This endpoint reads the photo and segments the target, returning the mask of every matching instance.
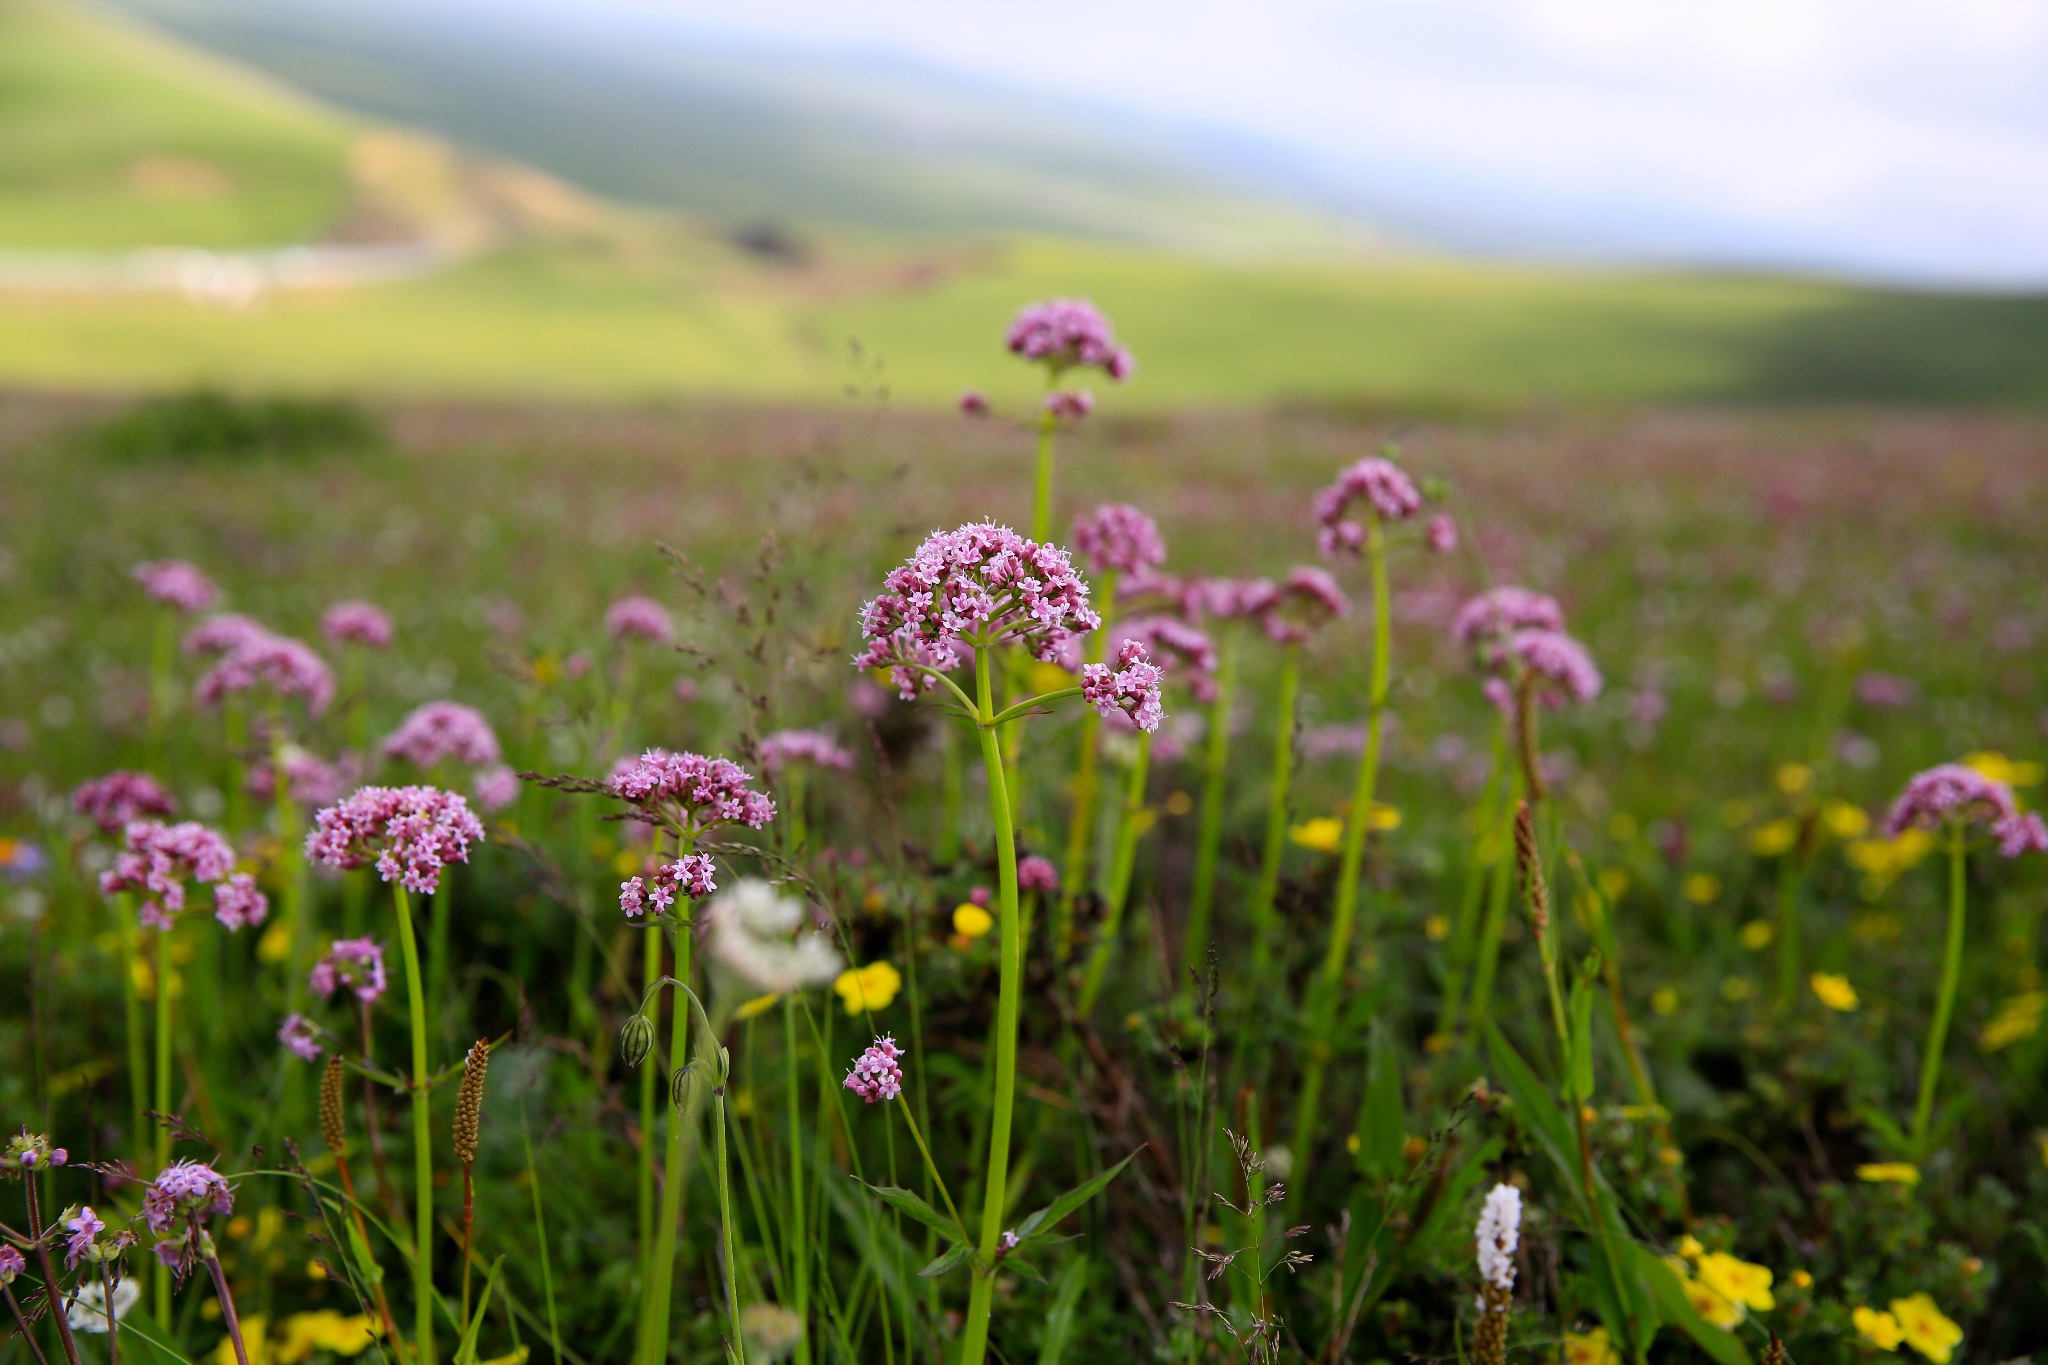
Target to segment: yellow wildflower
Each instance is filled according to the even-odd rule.
[[[1718,900],[1723,885],[1718,878],[1709,873],[1697,872],[1686,877],[1682,886],[1682,892],[1687,900],[1697,905],[1708,905]]]
[[[1673,987],[1663,986],[1653,991],[1650,997],[1650,1004],[1653,1012],[1660,1016],[1668,1016],[1677,1010],[1680,1000],[1678,992]]]
[[[543,687],[551,687],[561,678],[563,670],[563,660],[555,653],[544,653],[534,658],[530,666],[534,681]]]
[[[1375,801],[1368,811],[1367,828],[1374,831],[1391,831],[1400,828],[1403,819],[1401,811],[1392,805]]]
[[[1296,845],[1326,854],[1337,852],[1341,847],[1343,832],[1343,823],[1334,817],[1315,817],[1293,827],[1290,832],[1290,840]]]
[[[1790,818],[1781,818],[1761,826],[1752,833],[1749,841],[1751,850],[1759,856],[1768,857],[1781,855],[1791,850],[1797,842],[1799,833],[1798,823]]]
[[[1677,1245],[1678,1254],[1690,1260],[1696,1260],[1706,1252],[1703,1246],[1693,1235],[1687,1234],[1682,1237]]]
[[[1845,976],[1816,972],[1810,978],[1811,989],[1820,1002],[1829,1009],[1841,1012],[1851,1012],[1858,1008],[1859,1002],[1858,994]]]
[[[1739,932],[1739,939],[1743,946],[1751,950],[1760,950],[1770,944],[1774,935],[1774,929],[1769,921],[1760,919],[1744,924]]]
[[[1814,770],[1807,765],[1794,762],[1780,764],[1774,775],[1775,784],[1781,793],[1795,795],[1810,788],[1813,782]]]
[[[1165,811],[1170,816],[1178,817],[1187,815],[1193,808],[1193,798],[1186,790],[1176,790],[1169,794],[1164,804]]]
[[[1362,1146],[1360,1135],[1356,1132],[1352,1132],[1345,1138],[1345,1146],[1348,1153],[1355,1156],[1360,1152]]]
[[[1874,1310],[1866,1306],[1857,1306],[1852,1311],[1851,1320],[1858,1333],[1867,1341],[1883,1350],[1895,1352],[1903,1336],[1900,1326],[1892,1313]]]
[[[1791,1274],[1790,1278],[1794,1287],[1801,1290],[1810,1289],[1814,1282],[1811,1273],[1803,1269],[1795,1269]]]
[[[1431,942],[1441,942],[1447,937],[1449,930],[1449,921],[1444,915],[1430,915],[1425,921],[1424,926],[1425,935]]]
[[[1935,847],[1934,835],[1924,830],[1911,827],[1893,838],[1858,838],[1847,844],[1845,855],[1850,865],[1864,874],[1864,892],[1871,900],[1881,895],[1902,874],[1924,859]]]
[[[782,997],[780,993],[768,993],[751,998],[740,1005],[735,1012],[735,1018],[742,1021],[758,1017],[779,1002]]]
[[[271,1365],[275,1358],[270,1348],[266,1314],[253,1313],[241,1316],[239,1323],[248,1359],[249,1365]],[[212,1365],[238,1365],[238,1357],[232,1337],[224,1336],[220,1340],[210,1359]]]
[[[331,1309],[294,1314],[284,1320],[282,1339],[275,1345],[274,1358],[281,1365],[297,1365],[317,1351],[352,1357],[366,1350],[374,1341],[374,1332],[369,1318],[363,1315],[345,1317]]]
[[[1601,893],[1609,903],[1618,902],[1630,887],[1631,878],[1625,869],[1611,867],[1601,870],[1596,881]]]
[[[1980,1033],[1980,1045],[1987,1051],[1997,1051],[2030,1037],[2038,1031],[2044,1010],[2048,1003],[2048,992],[2033,989],[2006,1000],[1993,1019],[1987,1023]]]
[[[1996,752],[1983,751],[1971,754],[1963,760],[1964,765],[1973,769],[1986,778],[2012,788],[2021,788],[2039,783],[2048,772],[2040,763],[2028,761],[2016,761]]]
[[[901,988],[903,979],[897,969],[888,961],[876,961],[863,966],[846,970],[835,979],[834,988],[841,996],[848,1014],[857,1015],[865,1011],[878,1011],[888,1008]],[[956,910],[955,923],[958,928],[959,918]]]
[[[1938,1365],[1946,1365],[1963,1335],[1961,1328],[1940,1311],[1928,1294],[1922,1292],[1905,1299],[1893,1300],[1890,1306],[1904,1342]]]
[[[1825,803],[1821,810],[1821,820],[1829,832],[1837,838],[1845,840],[1859,839],[1867,833],[1870,822],[1868,814],[1860,807],[1839,799],[1834,799]]]
[[[265,964],[274,964],[283,961],[290,953],[292,938],[291,927],[281,919],[273,921],[263,934],[257,945],[257,957]]]
[[[1564,1353],[1565,1365],[1620,1365],[1620,1357],[1610,1344],[1605,1327],[1594,1329],[1585,1334],[1568,1333],[1564,1334]]]
[[[1771,1290],[1773,1272],[1764,1266],[1745,1262],[1725,1252],[1710,1252],[1698,1258],[1697,1277],[1724,1297],[1741,1304],[1754,1311],[1768,1311],[1776,1306]]]
[[[964,902],[955,907],[952,917],[952,924],[957,934],[968,941],[975,940],[989,933],[994,925],[994,919],[986,909],[971,902]]]
[[[1684,1156],[1681,1150],[1674,1146],[1666,1145],[1659,1148],[1657,1152],[1657,1159],[1666,1166],[1676,1168],[1684,1163]]]
[[[1036,662],[1030,668],[1028,678],[1033,695],[1041,695],[1070,688],[1076,685],[1076,678],[1056,663]]]
[[[1859,1179],[1871,1183],[1895,1183],[1907,1185],[1917,1185],[1921,1175],[1914,1164],[1901,1162],[1865,1163],[1858,1166],[1856,1172]]]
[[[1710,1324],[1732,1331],[1746,1317],[1746,1310],[1742,1304],[1725,1296],[1711,1286],[1685,1273],[1684,1262],[1669,1258],[1678,1277],[1688,1302],[1696,1313]]]

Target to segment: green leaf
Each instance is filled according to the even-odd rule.
[[[368,1283],[374,1286],[383,1282],[383,1272],[381,1267],[375,1260],[354,1219],[344,1215],[339,1220],[346,1231],[352,1258],[357,1268],[357,1273]]]
[[[473,1315],[465,1330],[454,1357],[455,1365],[475,1365],[477,1338],[504,1259],[501,1255],[491,1266]]]
[[[1657,1253],[1639,1244],[1631,1243],[1629,1248],[1637,1276],[1649,1290],[1657,1311],[1663,1320],[1683,1332],[1720,1365],[1749,1365],[1750,1357],[1741,1342],[1730,1332],[1708,1322],[1694,1310],[1676,1273]]]
[[[1030,1214],[1016,1230],[1020,1245],[1044,1229],[1051,1229],[1067,1216],[1080,1208],[1110,1183],[1137,1155],[1140,1148],[1112,1167],[1055,1199],[1052,1203]]]
[[[957,1243],[964,1241],[964,1231],[947,1217],[930,1207],[920,1196],[909,1190],[898,1187],[885,1187],[875,1186],[855,1178],[858,1183],[885,1203]]]
[[[1547,1090],[1497,1028],[1489,1023],[1487,1035],[1488,1055],[1525,1126],[1557,1167],[1582,1209],[1587,1205],[1580,1177],[1575,1131],[1565,1113],[1551,1100]]]
[[[919,1271],[920,1278],[934,1278],[944,1275],[970,1258],[974,1250],[968,1243],[957,1242]]]
[[[1593,995],[1588,976],[1580,975],[1573,984],[1570,995],[1571,1051],[1570,1084],[1572,1101],[1583,1106],[1593,1094],[1593,1064],[1591,1026]]]
[[[1382,1179],[1393,1178],[1404,1170],[1403,1146],[1405,1141],[1406,1119],[1402,1090],[1400,1061],[1384,1023],[1376,1018],[1370,1026],[1366,1093],[1359,1120],[1360,1163],[1368,1173]]]

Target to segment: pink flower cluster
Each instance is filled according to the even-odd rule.
[[[267,918],[268,900],[258,888],[252,873],[234,872],[215,888],[215,918],[230,931],[261,924]]]
[[[1056,390],[1046,395],[1043,401],[1045,410],[1056,420],[1073,422],[1083,420],[1093,412],[1094,400],[1091,390]]]
[[[958,400],[958,409],[963,415],[979,417],[987,415],[990,411],[990,402],[986,394],[979,390],[971,389],[962,392]]]
[[[854,764],[853,755],[823,731],[811,729],[790,729],[771,734],[762,740],[759,747],[760,760],[764,768],[772,772],[792,763],[804,763],[837,770],[850,770]]]
[[[361,1002],[370,1003],[381,997],[387,987],[386,971],[382,950],[374,939],[366,938],[336,940],[327,952],[314,965],[309,974],[309,985],[314,992],[324,998],[332,997],[338,989],[349,988]]]
[[[322,615],[321,630],[323,637],[334,644],[355,643],[382,650],[388,648],[393,640],[393,628],[387,615],[372,604],[360,601],[344,601],[333,605]]]
[[[1315,496],[1312,509],[1319,524],[1318,548],[1325,557],[1334,559],[1344,555],[1358,556],[1366,543],[1366,527],[1346,515],[1353,502],[1364,498],[1375,516],[1389,522],[1409,519],[1421,510],[1423,499],[1410,478],[1401,468],[1382,456],[1371,456],[1358,461],[1340,471],[1335,481]]]
[[[1163,718],[1160,669],[1152,663],[1142,642],[1136,639],[1126,639],[1119,650],[1114,665],[1090,664],[1082,669],[1082,692],[1086,701],[1106,717],[1118,713],[1147,733],[1155,732]]]
[[[860,668],[889,668],[900,694],[909,701],[933,684],[928,670],[946,671],[956,667],[969,641],[988,644],[1021,643],[1041,662],[1058,662],[1061,644],[1100,625],[1100,618],[1090,605],[1089,591],[1063,549],[1027,539],[1008,528],[989,523],[974,523],[930,536],[905,564],[887,574],[883,593],[865,605],[860,622],[867,646],[854,662]]]
[[[1054,299],[1026,305],[1014,318],[1007,335],[1008,350],[1029,360],[1044,363],[1055,373],[1077,366],[1101,368],[1110,379],[1121,382],[1135,370],[1131,352],[1117,345],[1109,322],[1090,301],[1075,299]]]
[[[1119,641],[1135,640],[1145,645],[1149,653],[1156,656],[1164,674],[1183,676],[1192,695],[1199,701],[1213,701],[1216,694],[1215,672],[1218,666],[1218,654],[1210,637],[1204,632],[1172,616],[1157,615],[1135,618],[1119,623],[1115,633]]]
[[[499,811],[511,805],[517,800],[519,792],[519,780],[515,771],[507,765],[498,764],[488,766],[478,771],[472,779],[471,791],[478,808],[488,813]]]
[[[86,1255],[94,1244],[99,1233],[105,1230],[106,1225],[90,1206],[83,1206],[74,1217],[63,1220],[63,1225],[72,1235],[66,1239],[66,1269],[75,1269],[79,1258]]]
[[[1918,697],[1918,688],[1911,679],[1892,674],[1873,671],[1860,674],[1853,685],[1857,700],[1864,705],[1877,709],[1901,709],[1911,705]]]
[[[139,913],[143,924],[160,930],[169,928],[173,917],[185,908],[185,882],[214,883],[229,875],[235,859],[231,848],[220,835],[198,823],[188,821],[174,825],[150,820],[133,822],[124,830],[124,844],[112,867],[100,875],[100,887],[104,895],[137,890],[146,894]]]
[[[192,656],[225,654],[265,637],[268,633],[265,627],[246,615],[230,612],[211,615],[185,635],[182,646],[185,653]]]
[[[382,752],[388,757],[401,758],[422,769],[430,769],[447,760],[472,765],[496,764],[501,758],[500,744],[491,726],[477,710],[451,700],[425,703],[411,712],[382,743]]]
[[[2010,788],[1962,764],[1942,764],[1913,776],[1886,816],[1884,831],[1893,838],[1910,827],[1936,831],[1952,823],[1984,827],[1992,835],[2003,855],[2011,859],[2029,851],[2048,852],[2048,826],[2039,814],[2019,812]]]
[[[896,1099],[901,1093],[903,1077],[900,1062],[903,1052],[890,1036],[882,1036],[860,1055],[844,1082],[844,1086],[858,1095],[867,1103]]]
[[[708,855],[691,853],[654,870],[646,880],[636,875],[620,885],[620,907],[628,918],[637,918],[645,912],[658,916],[671,909],[678,899],[698,899],[716,892],[714,863]]]
[[[1603,685],[1602,676],[1583,645],[1563,632],[1531,629],[1516,632],[1508,641],[1508,649],[1537,682],[1539,698],[1548,706],[1556,709],[1567,700],[1585,702],[1597,697]]]
[[[1332,575],[1319,568],[1302,566],[1292,569],[1258,609],[1259,620],[1268,637],[1278,644],[1303,644],[1331,620],[1347,615],[1350,609],[1349,599]]]
[[[322,715],[334,697],[335,683],[330,667],[310,648],[298,640],[263,632],[234,646],[198,681],[197,698],[204,704],[218,704],[228,693],[266,687],[280,697],[300,697],[312,715]]]
[[[1451,626],[1452,637],[1460,644],[1475,647],[1524,629],[1563,631],[1565,626],[1564,613],[1554,598],[1519,586],[1509,585],[1491,589],[1468,600],[1458,609]]]
[[[1447,554],[1457,549],[1459,538],[1456,522],[1447,514],[1440,513],[1429,518],[1425,532],[1425,541],[1431,551],[1440,554]]]
[[[122,830],[130,823],[142,819],[176,814],[176,803],[153,778],[138,772],[117,770],[81,784],[72,795],[72,810],[92,820],[104,833],[112,834]]]
[[[143,1212],[151,1230],[158,1233],[168,1232],[179,1218],[195,1213],[202,1216],[231,1213],[233,1206],[232,1188],[209,1164],[180,1159],[167,1167],[155,1178],[144,1195]]]
[[[774,800],[748,786],[753,777],[743,768],[727,759],[653,749],[615,769],[610,781],[611,794],[637,807],[647,823],[668,827],[677,833],[691,838],[718,824],[738,823],[759,829],[776,815]]]
[[[1016,874],[1019,890],[1051,894],[1059,889],[1058,872],[1050,860],[1038,855],[1030,855],[1018,861]]]
[[[484,840],[484,830],[461,796],[429,786],[384,787],[367,785],[337,804],[318,811],[305,848],[309,857],[328,866],[349,870],[373,862],[384,881],[398,881],[408,890],[431,895],[438,887],[442,866],[467,861],[470,844]]]
[[[138,563],[132,572],[148,597],[187,612],[203,611],[211,607],[220,597],[217,588],[197,567],[185,561],[167,560]]]
[[[329,764],[296,744],[283,747],[283,756],[288,798],[302,806],[319,806],[336,802],[361,779],[361,764],[352,754]],[[251,767],[245,781],[246,790],[260,801],[271,801],[276,795],[275,771],[271,762],[261,762]]]
[[[1269,579],[1198,578],[1187,583],[1178,594],[1182,614],[1192,620],[1214,617],[1224,619],[1261,616],[1276,606],[1281,590]],[[1312,573],[1322,574],[1322,570],[1308,570]]]
[[[283,1020],[277,1035],[278,1041],[288,1050],[305,1062],[316,1062],[324,1051],[317,1028],[305,1015],[293,1012]]]
[[[1092,569],[1099,573],[1114,571],[1126,575],[1138,574],[1163,562],[1168,551],[1154,519],[1132,504],[1103,504],[1075,520],[1072,530],[1073,542]]]
[[[654,642],[667,642],[673,638],[674,628],[670,614],[661,603],[645,596],[629,596],[613,603],[606,612],[604,623],[608,635],[615,640],[639,639]]]

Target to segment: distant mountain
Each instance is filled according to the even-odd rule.
[[[1048,231],[1225,254],[1349,251],[1382,244],[1366,229],[1229,169],[1170,129],[1112,129],[1071,109],[1050,108],[1022,93],[981,88],[942,73],[718,44],[658,15],[608,9],[600,14],[508,6],[490,11],[384,0],[124,0],[131,11],[354,111],[424,129],[537,166],[604,195],[651,206],[684,209],[730,225],[777,223],[940,235],[987,231]]]

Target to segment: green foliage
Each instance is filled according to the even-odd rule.
[[[244,398],[214,389],[199,390],[138,402],[83,436],[84,446],[98,455],[115,460],[239,460],[359,451],[381,447],[384,437],[380,425],[362,406],[349,401],[285,397]]]

